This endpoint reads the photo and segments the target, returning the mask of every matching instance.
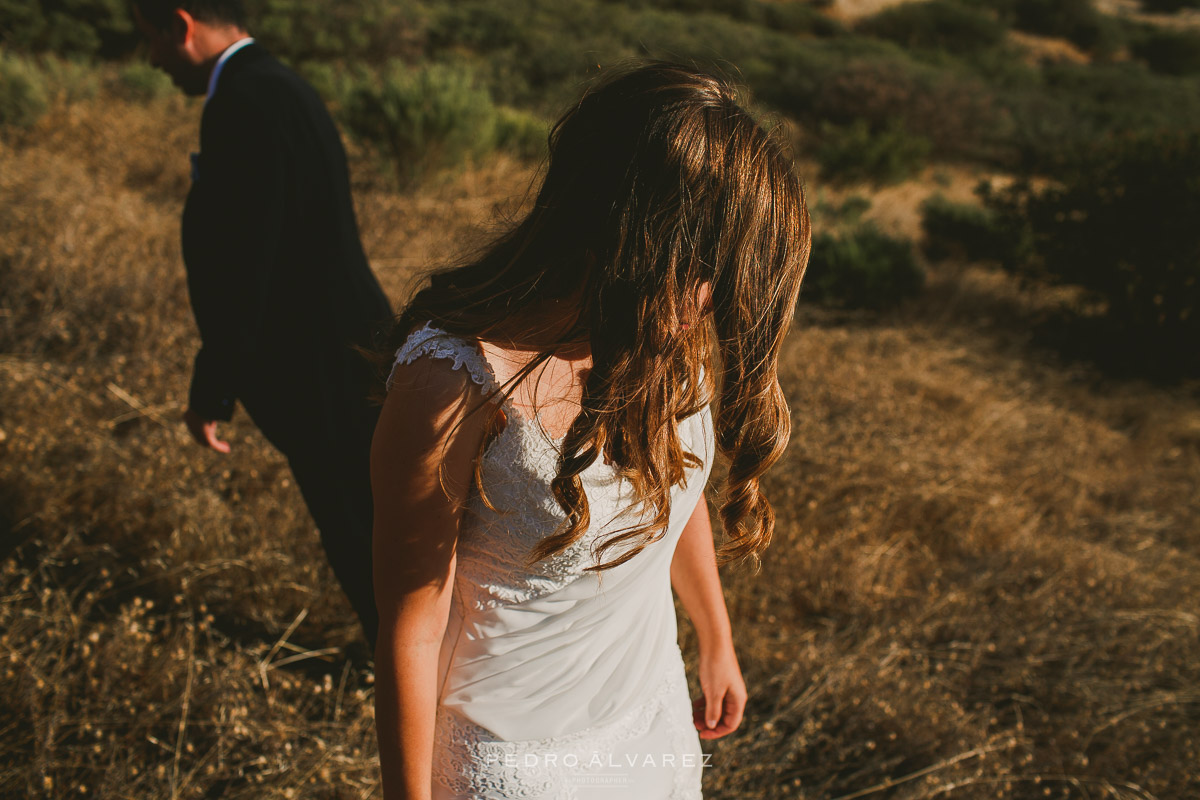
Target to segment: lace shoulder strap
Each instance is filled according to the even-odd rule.
[[[396,367],[402,364],[408,364],[423,356],[452,360],[454,370],[465,368],[472,381],[480,385],[485,393],[490,393],[498,388],[498,383],[491,368],[478,347],[474,343],[435,327],[430,322],[413,331],[397,351],[391,372],[385,386],[391,388]]]

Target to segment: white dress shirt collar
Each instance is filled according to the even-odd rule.
[[[221,72],[227,60],[236,52],[245,46],[255,42],[255,38],[247,36],[235,42],[225,49],[219,57],[213,69],[209,79],[206,99],[205,103],[212,97],[216,89],[218,80]]]

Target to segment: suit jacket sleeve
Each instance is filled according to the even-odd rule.
[[[287,173],[279,126],[251,97],[232,90],[217,93],[206,108],[201,127],[201,150],[184,217],[183,242],[190,298],[203,344],[195,359],[189,399],[190,408],[206,419],[230,420],[247,360],[261,339],[264,311],[279,265],[287,197]]]

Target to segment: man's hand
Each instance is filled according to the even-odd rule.
[[[231,452],[231,448],[228,442],[220,440],[217,436],[216,428],[218,423],[214,420],[206,420],[190,408],[184,413],[184,420],[190,433],[198,444],[221,453],[227,454]]]

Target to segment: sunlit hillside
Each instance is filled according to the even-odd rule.
[[[398,21],[366,0],[351,6],[379,16],[362,65],[323,52],[291,59],[328,95],[349,142],[360,227],[371,264],[397,305],[430,267],[450,261],[518,211],[536,174],[547,120],[601,59],[637,55],[640,23],[646,51],[722,59],[744,78],[762,110],[789,127],[812,205],[818,249],[780,370],[792,414],[792,444],[766,483],[779,523],[759,573],[738,565],[722,572],[750,702],[740,731],[713,743],[704,796],[716,799],[1101,798],[1183,800],[1200,796],[1200,389],[1196,382],[1186,280],[1147,317],[1076,274],[1054,244],[1055,214],[1097,190],[1064,155],[1143,136],[1167,146],[1102,152],[1164,186],[1193,151],[1173,138],[1200,129],[1200,68],[1189,72],[1186,47],[1168,64],[1142,48],[1162,31],[1187,32],[1197,12],[1115,4],[1067,37],[1035,28],[1015,2],[901,3],[938,8],[937,24],[879,16],[883,2],[591,2],[542,3],[495,0],[495,19],[484,2],[412,4]],[[230,427],[231,456],[195,448],[180,422],[197,335],[188,305],[178,227],[201,110],[132,61],[116,15],[112,35],[78,63],[51,58],[37,39],[0,38],[0,600],[0,798],[380,798],[372,713],[373,668],[283,460],[240,412]],[[422,84],[460,92],[468,113],[435,153],[416,150],[408,131],[365,121],[365,97],[401,103]],[[1136,275],[1167,285],[1200,252],[1184,237]],[[959,52],[942,35],[951,18],[979,47]],[[1102,350],[1137,335],[1155,347],[1112,358]],[[1172,213],[1161,209],[1127,227],[1113,248]],[[680,629],[695,696],[695,639],[685,622]],[[1173,187],[1178,208],[1194,209],[1195,195]],[[313,33],[299,10],[293,41]],[[592,37],[593,52],[559,50]],[[487,129],[484,148],[460,134]],[[1063,231],[1084,252],[1085,232]]]

